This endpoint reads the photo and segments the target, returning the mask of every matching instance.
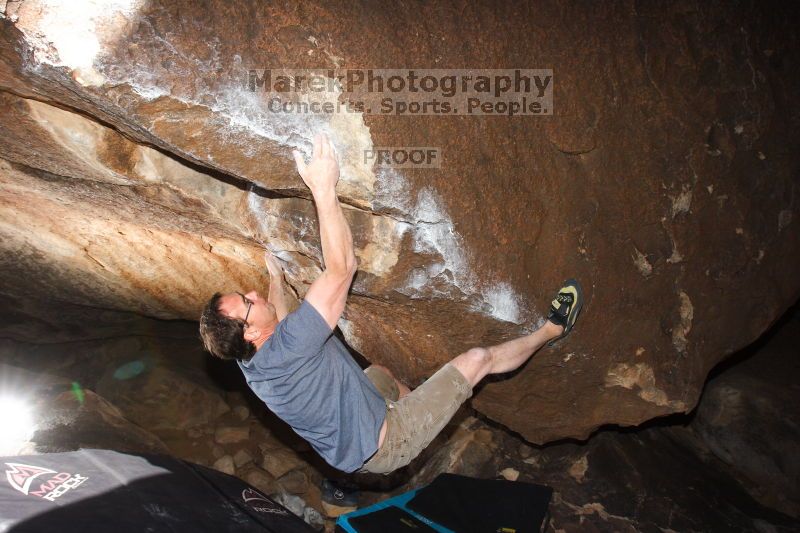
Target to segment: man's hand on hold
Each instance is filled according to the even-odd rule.
[[[339,166],[336,157],[335,150],[325,134],[315,134],[313,142],[312,160],[306,164],[301,153],[297,151],[293,152],[299,174],[313,194],[334,190],[339,178]]]
[[[283,270],[278,260],[272,252],[268,250],[266,250],[264,255],[266,267],[271,278],[282,278]]]

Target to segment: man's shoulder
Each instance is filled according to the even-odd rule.
[[[332,334],[332,330],[312,304],[304,300],[296,310],[289,314],[277,325],[274,333],[270,338],[275,348],[298,355],[312,356],[320,352]]]
[[[297,323],[303,325],[322,329],[330,331],[331,329],[321,314],[312,303],[303,299],[297,309],[287,315],[281,322],[292,326]]]

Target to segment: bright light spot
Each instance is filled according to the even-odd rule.
[[[13,455],[31,438],[35,429],[35,426],[31,409],[24,401],[18,398],[6,397],[0,397],[0,454],[7,455]]]
[[[67,66],[73,69],[91,69],[95,58],[100,51],[101,45],[98,33],[101,29],[108,33],[114,32],[112,26],[120,21],[112,21],[112,17],[117,14],[128,15],[135,6],[135,0],[35,0],[29,10],[36,16],[31,21],[24,17],[17,23],[36,47],[36,59],[41,62]],[[58,53],[57,59],[50,56],[53,49]]]

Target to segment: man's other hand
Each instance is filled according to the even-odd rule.
[[[281,278],[282,276],[283,270],[278,260],[272,252],[268,250],[266,250],[264,255],[266,267],[271,278]]]
[[[325,134],[318,134],[314,136],[312,158],[310,163],[306,164],[301,153],[297,151],[293,152],[299,174],[314,195],[324,191],[335,190],[339,177],[339,168],[334,149],[332,145]]]
[[[275,308],[278,321],[284,320],[288,313],[288,306],[283,288],[283,270],[278,260],[271,251],[265,249],[265,263],[270,276],[268,300]]]

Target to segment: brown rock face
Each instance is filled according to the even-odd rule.
[[[446,361],[471,346],[494,344],[540,325],[555,287],[568,276],[582,280],[588,301],[573,335],[554,349],[545,349],[517,373],[486,383],[473,398],[474,407],[534,442],[586,436],[602,424],[636,424],[657,416],[692,409],[710,367],[755,338],[800,295],[797,206],[800,124],[793,100],[800,91],[799,18],[790,4],[771,7],[682,2],[654,6],[615,2],[598,10],[560,2],[359,6],[349,3],[118,0],[66,6],[44,0],[0,1],[0,292],[23,301],[32,298],[141,313],[160,318],[196,318],[204,301],[216,290],[263,287],[263,245],[277,252],[299,298],[320,271],[321,257],[313,204],[293,168],[290,149],[308,150],[311,133],[324,129],[338,148],[343,170],[338,190],[355,237],[360,269],[341,328],[352,346],[415,385]],[[270,112],[265,101],[242,87],[241,74],[250,68],[553,68],[554,112],[544,117],[456,116],[299,115]],[[363,150],[389,146],[440,147],[444,163],[438,170],[375,170],[362,162]]]

